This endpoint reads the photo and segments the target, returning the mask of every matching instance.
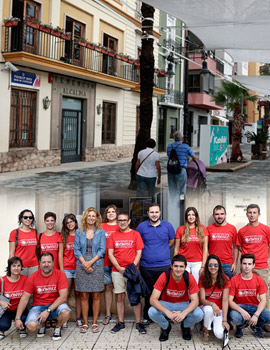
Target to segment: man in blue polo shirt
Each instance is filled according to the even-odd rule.
[[[171,260],[170,255],[170,248],[174,245],[175,237],[175,231],[171,223],[164,221],[160,219],[161,213],[159,204],[154,203],[149,206],[148,213],[149,220],[142,222],[136,229],[140,234],[144,243],[144,248],[142,251],[142,256],[140,262],[140,272],[150,290],[152,292],[154,284],[162,273],[170,269]],[[143,315],[146,323],[150,320],[148,314],[148,310],[151,306],[149,301],[150,295],[145,298],[145,303]]]
[[[176,196],[182,200],[184,200],[186,189],[186,176],[187,178],[186,170],[188,162],[188,156],[192,157],[192,160],[197,160],[196,156],[188,145],[183,143],[183,138],[182,133],[178,131],[174,133],[174,140],[176,141],[168,145],[167,150],[167,154],[169,158],[171,153],[172,149],[176,149],[177,156],[180,163],[181,168],[181,172],[178,174],[173,174],[168,172],[168,182],[169,192],[171,197],[175,198]]]

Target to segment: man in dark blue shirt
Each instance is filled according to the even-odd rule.
[[[140,272],[148,287],[152,292],[154,284],[162,273],[170,269],[171,260],[170,255],[170,248],[174,245],[175,237],[175,231],[171,223],[164,221],[160,219],[161,213],[159,204],[154,203],[149,206],[148,213],[149,220],[142,222],[136,229],[140,234],[144,243],[144,248],[142,251],[142,256],[140,262]],[[144,315],[144,319],[149,321],[148,310],[151,306],[149,300],[151,296],[145,297],[145,303],[143,315]]]
[[[188,156],[192,157],[192,160],[197,160],[196,156],[188,145],[183,143],[183,138],[181,132],[178,131],[174,133],[174,140],[176,141],[168,145],[167,150],[167,154],[169,158],[171,153],[172,149],[176,149],[177,156],[180,163],[181,168],[181,172],[178,174],[173,174],[168,172],[168,182],[169,192],[171,197],[175,198],[176,196],[182,200],[183,200],[185,195],[186,189],[186,170],[188,162]]]

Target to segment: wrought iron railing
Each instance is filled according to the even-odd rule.
[[[182,105],[183,103],[183,93],[177,90],[169,89],[167,89],[165,94],[159,96],[159,101],[163,103],[169,103],[173,104]]]
[[[163,42],[163,46],[167,48],[167,49],[175,52],[181,54],[183,54],[184,51],[184,47],[180,45],[182,44],[174,40],[170,39],[164,39]]]

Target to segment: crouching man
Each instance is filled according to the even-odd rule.
[[[171,330],[171,326],[167,318],[176,323],[181,323],[182,333],[183,339],[187,340],[191,340],[191,332],[190,327],[203,319],[203,311],[198,307],[199,301],[198,296],[199,288],[193,276],[185,270],[187,265],[186,258],[182,255],[175,255],[172,260],[171,269],[168,273],[164,272],[158,279],[155,284],[150,300],[151,307],[148,312],[150,318],[155,322],[159,324],[161,328],[160,341],[167,341]]]
[[[266,307],[266,298],[267,288],[263,279],[263,278],[253,273],[252,270],[255,265],[255,256],[252,254],[243,254],[240,259],[241,273],[235,276],[231,279],[231,286],[229,294],[229,305],[231,309],[229,313],[229,318],[236,326],[236,331],[235,335],[237,339],[243,337],[243,328],[247,325],[249,325],[255,336],[261,338],[263,335],[261,327],[270,323],[270,311]],[[259,294],[259,300],[257,299]]]
[[[21,318],[23,312],[26,307],[32,293],[33,295],[33,304],[28,314],[25,324],[29,331],[33,332],[38,330],[37,337],[43,337],[46,331],[45,322],[48,319],[57,319],[56,327],[55,328],[52,339],[57,340],[61,340],[61,326],[69,319],[71,310],[67,304],[68,286],[66,277],[63,271],[54,269],[54,259],[52,254],[47,252],[42,254],[40,260],[40,269],[32,274],[27,280],[24,286],[24,292],[18,306],[15,321],[16,328],[20,330],[24,327]]]

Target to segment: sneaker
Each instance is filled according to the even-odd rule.
[[[144,318],[141,323],[146,327],[150,326],[151,322],[152,323],[154,322],[152,320],[147,318],[148,319]]]
[[[142,334],[146,334],[147,332],[145,328],[145,325],[142,323],[136,323],[136,331],[137,329],[139,333]]]
[[[65,322],[62,326],[63,329],[67,329],[68,327],[68,322],[69,321]]]
[[[44,337],[46,333],[46,328],[47,327],[43,326],[38,330],[37,337],[39,338]]]
[[[170,331],[171,331],[171,326],[170,322],[168,326],[165,330],[161,328],[161,333],[159,339],[160,342],[163,342],[168,340]]]
[[[120,331],[120,330],[125,328],[125,324],[124,322],[120,322],[120,321],[111,329],[111,333],[116,333]]]
[[[55,328],[52,338],[54,340],[60,340],[61,338],[61,327],[55,327]]]
[[[242,338],[243,336],[243,327],[241,327],[237,326],[236,328],[235,337],[238,338]]]
[[[260,327],[250,326],[250,328],[256,338],[263,338],[264,336],[261,328]]]
[[[27,333],[26,329],[21,330],[19,332],[19,336],[20,338],[24,338],[27,337]]]
[[[184,327],[183,322],[181,324],[182,334],[182,338],[185,340],[191,340],[192,336],[191,333],[191,329],[188,327]]]
[[[261,327],[263,331],[267,332],[268,334],[270,331],[270,325],[268,324],[265,325]]]
[[[76,327],[81,328],[83,325],[83,323],[81,319],[79,318],[77,319],[76,320]]]
[[[3,340],[5,338],[5,334],[4,333],[0,333],[0,340]]]

